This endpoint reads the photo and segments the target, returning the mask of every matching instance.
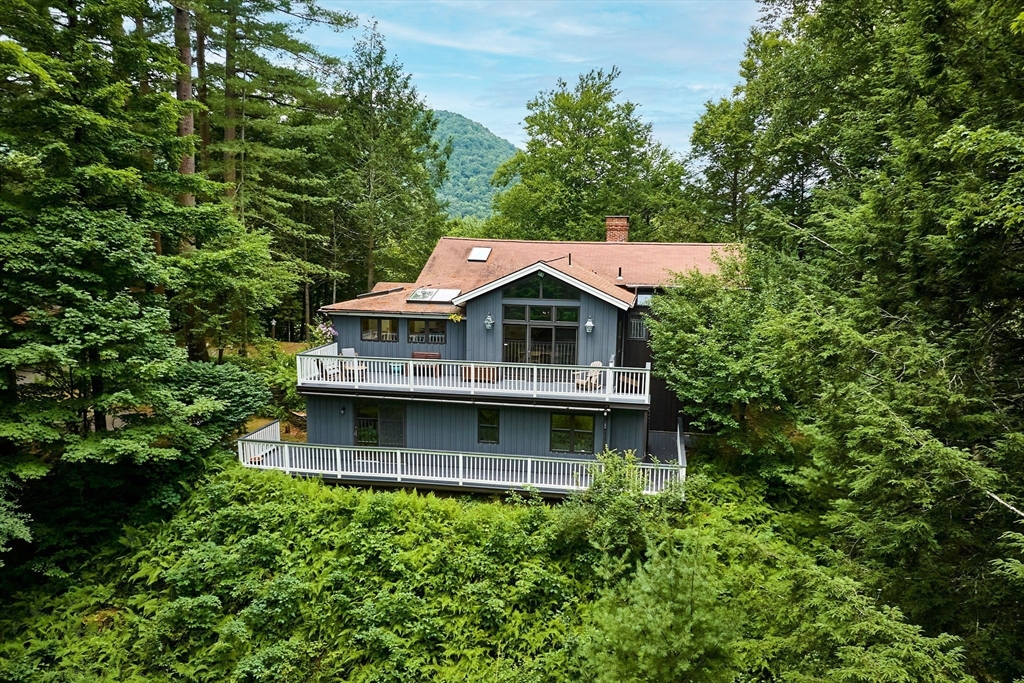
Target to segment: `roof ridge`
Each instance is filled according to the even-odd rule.
[[[726,243],[684,242],[660,242],[644,241],[622,242],[552,240],[489,238],[475,238],[456,236],[442,236],[440,240],[452,240],[474,242],[532,243],[536,244],[585,245],[607,245],[611,246],[634,245],[667,246],[723,246],[734,247],[741,246],[740,242]]]

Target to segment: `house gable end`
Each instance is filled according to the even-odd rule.
[[[627,310],[635,304],[635,295],[624,290],[614,295],[603,289],[583,281],[544,262],[538,262],[489,282],[475,289],[454,298],[452,303],[460,306],[473,299],[503,287],[535,273],[543,273],[560,280],[576,288],[612,305],[621,310]]]

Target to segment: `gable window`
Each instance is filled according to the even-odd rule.
[[[570,413],[551,413],[550,450],[554,452],[581,453],[594,454],[594,437],[595,419],[593,415]]]
[[[504,298],[567,300],[580,300],[580,291],[574,287],[556,278],[545,277],[540,272],[517,281],[505,287],[502,292]]]
[[[499,409],[493,408],[478,408],[478,443],[491,444],[495,444],[499,443],[499,431],[500,413]]]
[[[399,320],[396,318],[360,318],[361,330],[361,341],[399,342]]]
[[[405,447],[404,419],[404,406],[388,404],[356,404],[355,409],[355,440],[358,445],[369,446]]]
[[[648,340],[648,331],[643,316],[639,315],[632,315],[629,319],[629,334],[628,338],[631,340]]]
[[[446,321],[442,320],[430,319],[432,320],[408,320],[408,343],[446,344]]]

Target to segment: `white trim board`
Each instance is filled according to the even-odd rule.
[[[541,272],[556,278],[581,290],[622,310],[629,310],[633,305],[608,294],[542,262],[538,262],[488,283],[454,298],[451,303],[461,306],[470,300],[511,283],[521,278],[536,272]],[[635,303],[636,295],[632,294]]]

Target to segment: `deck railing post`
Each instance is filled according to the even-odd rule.
[[[525,484],[532,484],[532,465],[533,459],[528,457],[527,462],[527,474]]]
[[[407,364],[406,369],[408,376],[408,384],[410,391],[414,391],[414,365],[410,360]]]
[[[291,474],[291,468],[290,447],[286,442],[283,446],[284,468],[287,473]]]
[[[615,377],[614,372],[615,372],[611,367],[605,370],[606,379],[605,384],[605,395],[610,397],[613,392],[613,386]]]
[[[342,465],[341,467],[342,459],[342,448],[335,448],[336,464],[336,475],[340,480],[342,469]]]
[[[536,397],[538,391],[537,368],[535,365],[532,368],[531,389],[535,397]]]
[[[396,454],[397,481],[401,482],[403,471],[403,457],[404,451],[398,450]]]
[[[464,455],[461,451],[458,455],[458,483],[460,486],[463,485],[464,477]]]

